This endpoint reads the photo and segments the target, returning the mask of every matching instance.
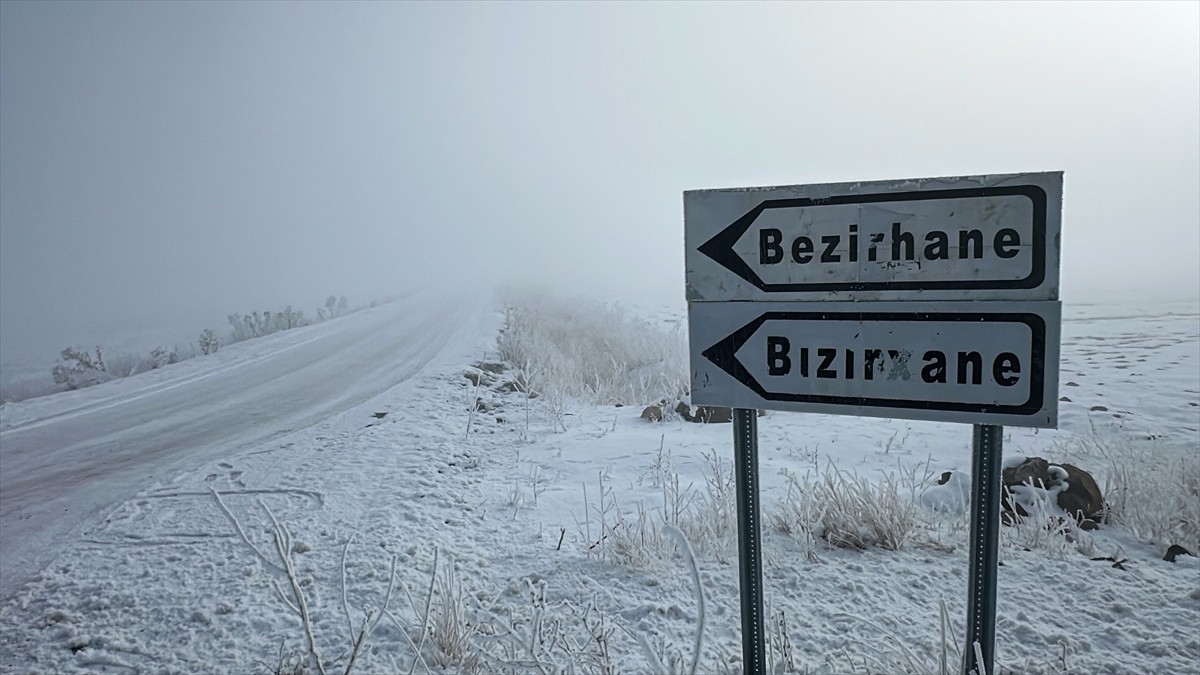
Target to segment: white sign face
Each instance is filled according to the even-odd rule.
[[[693,402],[698,404],[896,418],[1048,428],[1056,427],[1061,303],[1057,302],[993,302],[746,303],[693,303],[689,310]]]
[[[782,187],[688,191],[684,193],[687,290],[688,301],[795,300],[1054,300],[1058,298],[1062,188],[1061,172]]]

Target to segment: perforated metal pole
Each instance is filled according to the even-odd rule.
[[[736,409],[733,411],[734,433],[735,469],[737,484],[737,494],[743,659],[744,673],[758,675],[766,673],[761,553],[759,488],[757,450],[757,414],[756,410]]]
[[[974,425],[972,470],[973,492],[971,503],[967,632],[963,657],[963,674],[993,675],[996,612],[996,597],[998,562],[998,543],[1000,519],[1003,427],[992,425]],[[979,659],[974,649],[977,642],[979,646]]]

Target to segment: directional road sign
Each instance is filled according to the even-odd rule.
[[[983,302],[756,303],[750,302],[694,303],[689,306],[693,403],[750,408],[1047,428],[1056,427],[1060,302]]]
[[[1056,427],[1061,307],[1058,297],[1063,174],[1058,172],[684,192],[685,250],[693,404],[734,407],[744,659],[748,671],[762,672],[764,664],[756,426],[750,408],[969,423],[975,425],[967,644],[977,644],[982,660],[967,651],[962,672],[991,669],[994,632],[1002,426]]]
[[[688,301],[895,300],[1054,300],[1058,298],[1062,188],[1062,172],[777,187],[688,191],[684,193],[687,287]]]

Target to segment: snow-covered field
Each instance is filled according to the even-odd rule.
[[[4,672],[346,672],[687,672],[701,626],[698,672],[738,672],[740,661],[737,552],[734,534],[730,425],[641,420],[641,408],[549,394],[527,398],[513,370],[473,365],[496,360],[505,311],[489,302],[419,295],[335,321],[234,345],[217,354],[95,388],[0,406],[0,669]],[[770,663],[775,672],[939,672],[943,657],[955,671],[965,612],[967,560],[962,474],[971,468],[969,426],[771,412],[759,420]],[[1113,525],[1068,538],[1033,527],[1007,528],[1002,535],[996,663],[1006,672],[1195,673],[1200,659],[1200,563],[1186,555],[1169,564],[1154,533]],[[1146,494],[1158,494],[1200,466],[1200,305],[1069,306],[1065,308],[1059,430],[1006,429],[1005,452],[1073,462],[1104,479],[1131,470]],[[836,549],[805,532],[796,489],[826,480],[842,488],[895,486],[896,514],[910,520],[899,548]],[[703,615],[686,557],[661,526],[665,519],[690,539],[703,596]],[[681,308],[651,317],[666,339],[677,339]],[[958,479],[939,487],[931,480],[949,469]],[[1199,512],[1200,495],[1177,493]]]

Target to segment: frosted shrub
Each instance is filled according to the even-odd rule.
[[[349,312],[349,307],[347,299],[343,296],[339,299],[338,297],[331,295],[326,300],[324,307],[317,309],[318,319],[322,321],[327,319],[334,318],[345,314]]]
[[[199,346],[202,354],[207,355],[212,354],[217,352],[220,346],[220,341],[215,332],[211,329],[206,329],[201,332],[199,340]]]
[[[576,398],[592,404],[638,404],[683,394],[687,388],[686,337],[682,323],[656,323],[631,316],[619,307],[588,300],[526,296],[509,298],[505,327],[498,342],[500,357],[518,368],[535,391],[544,396]]]
[[[295,310],[289,305],[283,311],[274,313],[272,328],[276,331],[282,331],[304,326],[309,324],[308,320],[304,315],[303,311],[299,310]]]
[[[94,385],[109,379],[108,369],[103,358],[101,348],[97,345],[94,355],[85,350],[80,350],[69,348],[62,350],[59,363],[52,368],[52,376],[55,383],[64,386],[70,390],[78,389]]]
[[[305,317],[303,311],[294,309],[289,305],[284,310],[276,312],[267,311],[261,312],[252,312],[247,315],[232,313],[227,317],[231,327],[230,342],[238,342],[268,335],[278,332],[309,325],[310,321]],[[338,316],[349,311],[344,297],[334,306],[338,308]],[[328,316],[319,311],[319,317],[324,318]]]
[[[180,360],[178,354],[173,350],[168,350],[162,347],[157,347],[151,351],[150,357],[151,369],[155,369],[176,363]]]

